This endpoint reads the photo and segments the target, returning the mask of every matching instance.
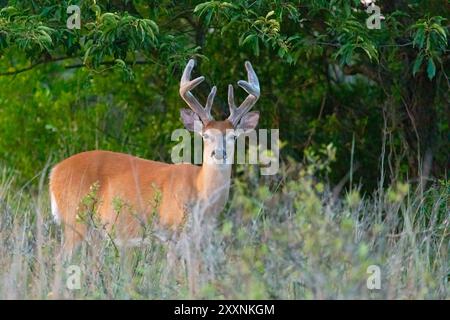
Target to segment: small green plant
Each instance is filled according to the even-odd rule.
[[[82,198],[80,205],[77,209],[76,221],[79,222],[92,225],[92,226],[96,227],[100,224],[100,220],[97,214],[97,210],[99,206],[98,191],[101,185],[97,181],[89,187],[89,193]]]

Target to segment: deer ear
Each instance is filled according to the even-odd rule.
[[[181,109],[180,113],[182,121],[186,129],[192,132],[201,132],[203,125],[199,117],[196,113],[189,109]]]
[[[244,115],[238,124],[236,129],[240,129],[244,132],[242,133],[247,133],[250,131],[255,129],[258,123],[259,119],[259,112],[257,111],[253,111],[255,112],[250,112]]]

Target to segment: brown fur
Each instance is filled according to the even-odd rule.
[[[223,134],[227,133],[226,132],[226,130],[233,129],[233,125],[228,120],[220,121],[213,121],[215,120],[211,121],[204,127],[203,131],[207,131],[209,129],[214,129],[218,130]]]
[[[198,166],[187,164],[170,164],[147,160],[125,154],[106,151],[90,151],[77,154],[62,161],[53,168],[50,178],[50,190],[55,199],[60,219],[64,225],[65,241],[66,250],[70,250],[86,236],[86,223],[76,218],[84,210],[83,201],[91,191],[92,186],[98,184],[97,198],[99,202],[96,209],[101,222],[109,231],[114,224],[118,238],[126,239],[139,237],[142,230],[142,224],[146,222],[154,212],[158,213],[161,224],[174,228],[182,223],[189,207],[204,202],[209,212],[221,210],[228,199],[231,169],[219,170],[213,165]],[[233,127],[228,121],[215,121],[208,124],[205,129],[212,128],[224,131]],[[213,203],[207,199],[210,194],[220,195]],[[114,204],[118,201],[123,204],[119,213]],[[158,203],[158,192],[161,196]]]

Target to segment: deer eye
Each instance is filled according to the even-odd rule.
[[[205,133],[204,132],[203,137],[205,140],[209,140],[211,137],[211,136]]]

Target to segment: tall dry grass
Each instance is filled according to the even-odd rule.
[[[448,299],[450,295],[449,214],[450,185],[448,181],[430,182],[427,188],[399,182],[388,188],[381,188],[371,195],[361,195],[357,186],[340,195],[328,187],[320,172],[327,169],[327,163],[314,158],[308,165],[284,164],[279,175],[267,178],[258,176],[254,167],[241,167],[236,173],[232,196],[226,209],[217,219],[203,215],[200,207],[187,220],[184,230],[175,236],[153,227],[146,230],[146,243],[136,247],[116,246],[113,240],[101,236],[101,227],[93,225],[89,238],[69,262],[61,256],[62,238],[60,227],[51,218],[45,175],[40,178],[39,187],[17,186],[12,175],[4,170],[0,182],[0,299],[176,299],[182,298],[243,299]],[[367,287],[369,265],[379,266],[381,274],[381,288],[372,290]],[[73,290],[68,288],[70,266],[80,267],[80,288]]]

